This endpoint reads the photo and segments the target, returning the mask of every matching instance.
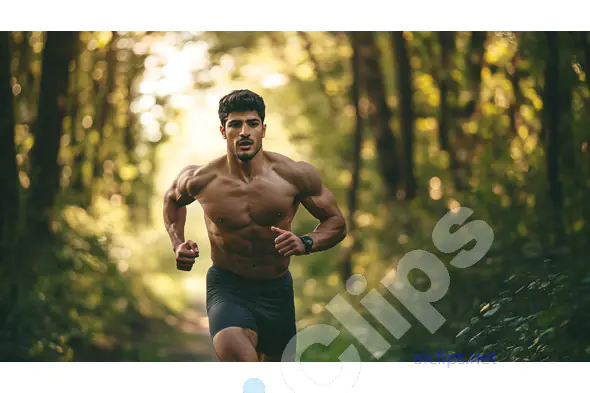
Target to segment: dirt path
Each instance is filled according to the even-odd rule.
[[[168,341],[162,353],[168,361],[179,362],[204,362],[219,361],[214,351],[209,334],[207,316],[203,307],[198,306],[187,307],[185,312],[176,316],[173,324],[178,333],[177,337],[173,340]]]

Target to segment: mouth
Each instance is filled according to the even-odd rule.
[[[253,145],[253,142],[251,141],[240,141],[238,144],[238,146],[244,150],[248,149],[249,147]]]

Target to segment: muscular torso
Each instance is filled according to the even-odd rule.
[[[201,205],[205,214],[206,225],[211,245],[211,256],[215,264],[246,277],[261,278],[272,278],[281,276],[287,271],[290,259],[279,254],[275,247],[274,240],[278,235],[271,230],[272,225],[289,231],[291,223],[300,202],[298,198],[299,189],[289,175],[290,171],[287,163],[271,155],[268,164],[260,174],[247,182],[230,175],[223,159],[201,169],[194,175],[200,177],[202,189],[198,192],[196,199]]]

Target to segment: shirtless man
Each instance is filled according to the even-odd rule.
[[[289,269],[290,257],[330,249],[346,237],[345,221],[332,193],[323,185],[318,170],[308,163],[294,161],[280,154],[264,151],[261,144],[266,132],[264,101],[260,96],[248,90],[237,90],[223,97],[219,103],[220,132],[227,143],[227,154],[203,166],[191,165],[182,170],[164,196],[164,219],[176,257],[177,270],[190,271],[200,251],[196,243],[183,237],[187,205],[197,200],[204,210],[213,263],[207,273],[207,312],[214,349],[221,361],[266,361],[295,360],[295,354],[286,350],[288,342],[296,335],[293,283]],[[291,232],[291,223],[300,203],[320,222],[313,232],[300,236]]]

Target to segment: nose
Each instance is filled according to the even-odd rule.
[[[250,134],[250,130],[247,124],[244,124],[241,129],[240,134],[240,136],[244,137],[248,137]]]

